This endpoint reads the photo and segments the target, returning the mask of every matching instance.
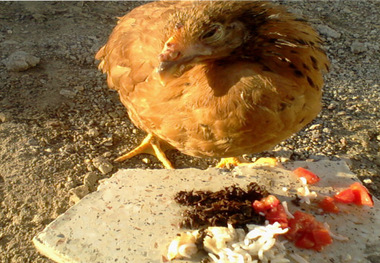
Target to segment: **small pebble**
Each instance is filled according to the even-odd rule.
[[[361,53],[367,51],[367,46],[363,43],[358,41],[354,41],[351,46],[351,52],[356,54]]]
[[[330,133],[331,131],[332,130],[328,128],[324,128],[322,131],[325,133]]]
[[[113,166],[109,161],[102,157],[98,157],[94,159],[93,158],[92,162],[95,167],[104,175],[112,171],[113,167]]]
[[[323,125],[319,124],[313,124],[315,125],[311,125],[309,128],[310,130],[314,130],[319,128]]]
[[[99,136],[99,132],[96,128],[92,128],[87,131],[87,135],[89,135],[91,137],[95,137]]]
[[[75,97],[77,92],[75,91],[70,90],[66,89],[61,89],[59,93],[63,96],[69,98],[73,98]]]
[[[53,151],[53,149],[51,148],[47,148],[43,151],[50,153],[54,152]]]
[[[87,186],[86,185],[82,185],[75,188],[71,189],[70,190],[69,192],[70,196],[69,201],[71,205],[75,204],[78,202],[85,196],[89,193],[89,190]]]
[[[340,111],[336,114],[339,116],[347,115],[346,114],[346,112],[344,111]]]
[[[108,158],[112,156],[112,153],[110,152],[106,152],[101,155],[105,158]]]
[[[116,112],[111,112],[107,114],[113,119],[115,119],[119,117],[119,114]]]
[[[75,86],[74,89],[79,92],[84,90],[84,87],[82,86]]]
[[[142,161],[143,162],[146,164],[152,163],[150,162],[152,161],[148,158],[143,158]]]
[[[10,119],[9,115],[3,112],[0,112],[0,122],[6,122],[10,120]]]
[[[367,178],[362,181],[366,184],[371,184],[373,181],[371,179]]]
[[[326,25],[317,25],[316,27],[321,34],[327,36],[327,37],[336,38],[340,38],[341,34],[335,30]]]
[[[38,214],[37,214],[32,218],[31,222],[38,225],[42,223],[44,219],[42,215]]]
[[[90,172],[84,175],[84,185],[86,185],[89,189],[90,191],[94,191],[96,187],[97,181],[99,179],[98,175],[94,172]]]

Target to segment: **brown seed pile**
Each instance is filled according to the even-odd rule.
[[[264,224],[265,218],[255,212],[252,206],[252,202],[268,195],[269,194],[264,187],[260,186],[257,183],[253,182],[248,185],[246,190],[243,189],[235,185],[230,186],[216,192],[206,191],[181,191],[176,194],[175,199],[176,202],[182,205],[190,206],[191,207],[183,212],[184,218],[179,227],[196,229],[200,227],[217,226],[227,226],[228,223],[236,227],[243,227],[247,224]]]

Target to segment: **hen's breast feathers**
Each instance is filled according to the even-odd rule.
[[[179,77],[163,86],[160,82],[156,69],[159,63],[158,57],[168,37],[165,30],[176,10],[183,10],[195,4],[187,2],[154,2],[135,9],[121,19],[111,35],[108,42],[95,57],[101,60],[99,67],[106,73],[109,86],[119,91],[121,99],[128,110],[131,119],[136,125],[166,141],[185,153],[197,156],[216,156],[226,157],[265,150],[289,136],[300,129],[317,115],[320,109],[321,90],[323,83],[322,72],[328,70],[328,59],[320,46],[321,42],[315,31],[306,23],[295,18],[278,7],[265,3],[253,2],[251,8],[266,19],[255,26],[243,46],[228,58],[215,62],[207,62],[193,66]],[[243,1],[240,8],[249,9],[249,3]],[[239,146],[235,149],[231,148],[232,143]]]

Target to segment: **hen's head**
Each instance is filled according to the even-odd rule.
[[[166,34],[167,40],[159,57],[160,64],[157,70],[163,83],[173,78],[180,76],[188,68],[198,63],[223,59],[231,55],[235,50],[243,45],[251,35],[246,22],[254,15],[257,19],[262,11],[263,7],[257,2],[250,3],[242,2],[240,4],[223,1],[200,2],[194,2],[191,8],[180,9],[172,16],[168,24]],[[258,18],[255,23],[259,23],[262,19]],[[252,14],[255,10],[258,14]]]

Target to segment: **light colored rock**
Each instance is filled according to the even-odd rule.
[[[84,90],[84,86],[75,86],[74,89],[79,92]]]
[[[6,122],[10,120],[10,118],[9,114],[2,112],[0,112],[0,123],[2,122]]]
[[[148,158],[143,158],[142,161],[143,162],[147,164],[151,163],[151,160]]]
[[[99,135],[99,131],[95,128],[92,128],[88,130],[87,133],[89,136],[93,137],[97,137]]]
[[[98,175],[94,172],[90,172],[86,174],[85,173],[84,180],[84,185],[86,185],[89,189],[91,191],[95,190],[97,181],[99,179]]]
[[[113,167],[113,166],[109,161],[102,157],[97,157],[92,160],[93,165],[103,174],[107,174],[112,171]]]
[[[59,93],[63,96],[69,98],[74,98],[76,96],[77,92],[76,90],[74,91],[67,89],[61,89]]]
[[[6,59],[2,61],[5,65],[8,71],[24,71],[30,68],[34,67],[40,62],[40,58],[34,56],[26,52],[22,51],[17,51],[13,53]]]
[[[309,129],[310,130],[314,130],[318,129],[322,127],[322,124],[314,124],[310,126]]]
[[[351,52],[352,52],[356,54],[361,53],[367,51],[367,47],[366,44],[359,41],[354,41],[351,46]]]
[[[75,188],[71,189],[70,190],[69,192],[70,196],[69,201],[71,205],[73,205],[79,202],[82,198],[88,194],[89,194],[89,190],[87,186],[88,185],[82,185]]]
[[[320,34],[324,35],[328,37],[335,38],[340,38],[341,34],[335,30],[326,25],[317,25],[316,27]]]
[[[41,224],[43,222],[44,218],[42,215],[38,214],[34,215],[34,216],[31,221],[32,222],[36,224]]]

